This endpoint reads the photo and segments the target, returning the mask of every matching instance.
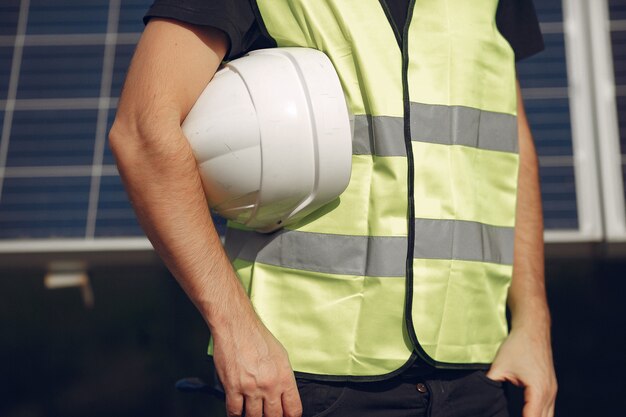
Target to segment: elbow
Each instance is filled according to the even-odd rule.
[[[118,113],[108,134],[108,145],[114,156],[118,165],[127,165],[139,158],[144,158],[152,156],[158,158],[179,153],[186,144],[180,125],[175,118],[157,117],[126,117]],[[174,122],[167,122],[168,118]]]
[[[129,130],[116,120],[115,120],[109,132],[108,137],[108,146],[117,160],[124,149],[125,138],[132,138],[133,134],[129,134]]]
[[[140,126],[136,122],[127,120],[117,116],[108,134],[108,145],[118,164],[126,158],[131,155],[139,152],[148,145],[149,141],[147,141],[145,133],[142,133]]]

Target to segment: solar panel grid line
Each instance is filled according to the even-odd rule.
[[[115,53],[117,31],[121,5],[121,0],[110,0],[109,4],[109,8],[106,37],[108,41],[105,46],[102,73],[98,116],[96,124],[96,133],[91,178],[91,186],[89,198],[89,203],[87,215],[87,221],[85,233],[87,238],[94,238],[96,225],[100,188],[100,179],[102,171],[102,164],[104,156],[104,148],[106,144],[108,114],[110,109],[108,98],[111,94],[111,90]]]
[[[562,222],[555,220],[550,229],[546,228],[544,235],[544,239],[546,243],[565,243],[569,244],[574,243],[585,243],[589,242],[589,238],[581,233],[577,230],[573,230],[568,226],[572,226],[566,222]]]
[[[123,32],[117,34],[117,45],[136,45],[138,42],[141,36],[141,32]]]
[[[626,31],[626,19],[620,19],[618,20],[611,20],[609,24],[610,26],[611,31]]]
[[[106,42],[106,38],[104,34],[93,33],[91,34],[59,34],[53,35],[31,34],[25,34],[24,39],[24,46],[67,46],[96,45],[103,44]],[[6,35],[0,37],[0,45],[4,46],[9,45],[14,41],[14,36]]]
[[[101,177],[108,177],[112,176],[117,177],[119,176],[119,172],[116,165],[102,165],[101,173]]]
[[[556,156],[539,156],[539,163],[540,167],[569,167],[573,166],[574,160],[573,156],[567,155],[558,155]]]
[[[563,33],[564,30],[562,22],[540,22],[540,29],[543,34],[562,33]]]
[[[0,35],[0,47],[10,47],[14,46],[15,42],[15,35]]]
[[[74,46],[87,45],[112,44],[134,44],[138,39],[138,34],[133,33],[121,34],[115,33],[115,37],[108,36],[111,32],[106,33],[74,34],[48,34],[44,35],[38,34],[25,34],[25,46],[55,46],[70,45]]]
[[[526,87],[522,89],[522,95],[525,100],[543,99],[568,98],[569,96],[569,87]]]
[[[6,166],[12,123],[15,101],[17,94],[17,90],[22,59],[22,55],[24,43],[24,37],[28,20],[28,15],[30,0],[21,0],[16,31],[11,68],[7,93],[7,98],[4,109],[4,117],[1,136],[0,134],[0,203],[2,200],[2,194],[4,183],[4,169]]]
[[[115,39],[107,39],[106,34],[102,33],[80,34],[51,34],[47,35],[35,34],[24,34],[24,46],[70,46],[93,45],[98,45],[105,44],[109,42],[114,42],[119,45],[135,45],[140,37],[140,33],[130,32],[125,33],[118,33]],[[0,35],[0,46],[13,46],[15,42],[15,35]]]
[[[90,165],[84,165],[82,166],[49,166],[37,167],[33,166],[13,167],[5,167],[4,174],[5,178],[25,178],[48,177],[63,177],[86,176],[90,176],[94,168]],[[100,176],[115,176],[119,175],[115,165],[101,165]]]
[[[87,97],[65,98],[36,98],[0,100],[0,107],[6,107],[9,101],[14,111],[27,110],[69,110],[98,109],[107,104],[109,109],[116,109],[119,98],[103,96],[105,97]]]

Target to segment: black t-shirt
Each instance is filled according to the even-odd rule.
[[[170,18],[193,24],[210,26],[220,29],[226,33],[230,41],[230,49],[225,59],[232,59],[242,55],[251,50],[275,46],[275,42],[264,33],[256,19],[252,4],[255,0],[155,0],[154,4],[149,9],[144,18],[146,24],[151,17],[159,17]],[[544,47],[542,36],[532,0],[500,0],[497,9],[496,22],[498,29],[511,45],[515,53],[516,60],[523,59],[541,51]],[[407,16],[409,0],[385,0],[397,28],[403,28]]]

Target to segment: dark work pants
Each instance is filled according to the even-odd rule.
[[[508,417],[507,404],[501,383],[488,379],[483,371],[436,371],[427,375],[403,376],[380,382],[320,382],[301,379],[297,380],[303,406],[303,417]]]

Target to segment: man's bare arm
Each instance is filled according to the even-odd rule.
[[[498,380],[507,380],[517,385],[525,387],[525,406],[523,412],[524,417],[552,417],[554,413],[554,404],[557,387],[552,357],[550,330],[550,315],[546,299],[544,275],[544,257],[543,224],[537,155],[524,109],[519,82],[517,86],[518,100],[518,128],[520,160],[513,273],[513,280],[509,291],[508,302],[512,318],[511,333],[502,346],[488,374],[489,377]]]
[[[258,319],[223,250],[208,210],[195,160],[180,126],[199,95],[216,71],[228,48],[227,35],[216,29],[189,25],[165,19],[152,19],[146,28],[138,45],[129,70],[110,137],[110,145],[116,158],[120,173],[141,225],[158,253],[203,316],[214,338],[216,368],[226,390],[228,415],[241,415],[244,409],[248,417],[300,416],[301,407],[294,379],[285,350]]]

